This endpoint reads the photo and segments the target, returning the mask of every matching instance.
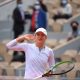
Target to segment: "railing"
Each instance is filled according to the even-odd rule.
[[[19,76],[0,76],[0,80],[35,80],[33,79],[24,79],[24,77],[19,77],[21,76],[17,77]],[[69,80],[67,78],[63,77],[64,78],[56,78],[58,77],[51,79],[47,79],[49,80]],[[72,79],[73,78],[69,79],[70,80],[80,80],[80,78]],[[39,79],[34,79],[37,80],[41,80],[41,78]]]
[[[65,24],[69,23],[80,16],[80,13],[79,13],[75,15],[65,22],[67,23]]]
[[[62,25],[63,27],[63,32],[71,32],[71,30],[70,23],[74,20],[78,22],[79,24],[80,20],[80,13],[79,13],[75,15],[69,19]],[[79,29],[80,31],[80,28]]]
[[[0,7],[1,7],[10,3],[16,0],[6,0],[0,3]]]
[[[79,52],[80,42],[80,37],[76,37],[78,38],[75,38],[68,42],[64,44],[58,46],[54,48],[53,49],[55,53],[55,57],[57,57],[64,53],[65,51],[71,49],[78,50]],[[75,46],[74,47],[74,45],[75,45]]]

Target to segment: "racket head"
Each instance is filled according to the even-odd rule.
[[[75,66],[73,61],[62,61],[57,63],[56,62],[55,66],[52,66],[50,70],[43,74],[42,77],[46,77],[47,76],[48,77],[54,75],[60,75],[65,74],[71,71],[74,67]]]

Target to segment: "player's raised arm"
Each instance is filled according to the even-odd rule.
[[[28,34],[20,36],[19,37],[13,40],[6,44],[7,48],[11,50],[18,51],[24,51],[24,49],[25,43],[20,43],[23,42],[25,40],[29,40],[27,41],[32,40],[33,40],[33,35],[31,34]]]

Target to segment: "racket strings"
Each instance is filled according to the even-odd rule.
[[[70,69],[72,69],[74,65],[71,63],[65,63],[60,65],[59,65],[55,68],[52,69],[53,73],[53,74],[57,74],[64,73],[70,71]],[[51,72],[51,74],[52,74],[52,73]]]
[[[58,70],[67,70],[71,68],[73,66],[70,64],[63,64],[59,66],[55,69]]]

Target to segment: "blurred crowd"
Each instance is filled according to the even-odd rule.
[[[32,9],[32,14],[31,14],[28,12],[24,11],[23,6],[24,5],[22,0],[17,0],[16,2],[16,6],[14,10],[13,11],[12,17],[13,21],[13,25],[14,39],[23,34],[25,25],[26,24],[26,20],[30,20],[30,22],[29,31],[28,29],[29,33],[31,33],[35,32],[35,30],[41,27],[45,28],[46,30],[49,26],[48,22],[49,18],[49,15],[51,14],[49,14],[47,5],[46,5],[44,0],[37,0],[34,5],[29,8]],[[68,0],[60,0],[60,7],[56,9],[56,10],[51,18],[52,18],[52,19],[56,24],[56,20],[61,19],[66,19],[66,20],[71,18],[73,16],[72,7],[70,3],[69,4]],[[77,37],[79,33],[78,29],[79,23],[77,21],[73,21],[69,24],[71,24],[70,27],[71,25],[72,32],[70,32],[67,40],[71,40],[72,38]],[[15,51],[14,53],[13,51],[13,57],[11,61],[11,62],[16,61],[24,62],[25,60],[25,56],[24,52],[19,52]],[[53,26],[56,27],[56,25]]]

